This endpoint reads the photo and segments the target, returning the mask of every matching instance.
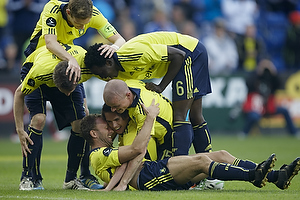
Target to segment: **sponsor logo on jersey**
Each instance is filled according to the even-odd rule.
[[[54,18],[50,17],[46,20],[46,24],[51,27],[55,27],[56,25],[56,20]]]
[[[32,79],[29,79],[27,82],[28,85],[34,87],[35,83],[36,82]]]

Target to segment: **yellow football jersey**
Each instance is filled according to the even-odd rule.
[[[111,148],[103,147],[101,148],[93,149],[90,154],[90,159],[91,165],[94,170],[96,175],[103,181],[107,183],[109,183],[110,180],[115,172],[116,168],[120,166],[122,166],[121,165],[118,158],[118,149],[116,148]]]
[[[125,81],[129,88],[137,95],[133,103],[128,109],[128,113],[131,119],[136,125],[139,131],[143,125],[146,118],[146,115],[143,110],[141,103],[142,103],[147,107],[151,105],[153,99],[155,99],[155,103],[159,103],[160,112],[156,119],[156,120],[151,131],[151,136],[156,139],[159,145],[164,143],[164,136],[168,131],[172,131],[173,113],[172,106],[170,100],[158,93],[150,91],[145,88],[145,83],[141,81],[135,80],[134,79]]]
[[[40,85],[45,84],[50,87],[56,87],[53,81],[53,77],[52,77],[55,67],[61,60],[51,52],[47,50],[46,46],[43,46],[32,53],[25,61],[23,67],[27,65],[32,65],[28,73],[22,82],[22,92],[27,95],[37,89]],[[90,70],[85,67],[84,63],[84,59],[86,50],[79,46],[75,45],[61,45],[73,56],[74,56],[77,61],[81,67],[81,78],[79,83],[84,82],[93,76],[100,78],[100,77],[96,75],[91,73]]]
[[[119,135],[118,140],[119,142],[119,146],[131,145],[133,142],[135,138],[138,133],[137,125],[136,124],[133,120],[129,120],[129,121],[123,134]],[[150,158],[152,161],[157,160],[157,148],[155,139],[151,137],[148,144],[147,149],[147,153],[149,154]]]
[[[118,33],[115,29],[101,13],[94,5],[93,10],[93,14],[91,19],[89,23],[84,25],[84,29],[76,29],[75,27],[71,26],[67,23],[67,16],[62,11],[65,7],[67,3],[56,0],[51,0],[45,5],[32,35],[31,34],[30,42],[36,47],[35,49],[45,45],[44,35],[52,34],[57,36],[57,41],[61,43],[68,44],[73,44],[73,40],[80,37],[85,34],[88,28],[93,28],[97,30],[99,34],[103,36],[104,38],[108,38]]]
[[[198,39],[192,37],[187,35],[183,35],[175,32],[152,32],[154,33],[142,34],[137,36],[126,42],[117,52],[118,60],[120,64],[123,69],[119,71],[117,79],[125,80],[130,79],[144,80],[146,79],[159,78],[163,77],[166,73],[168,69],[170,62],[168,61],[167,46],[180,46],[187,51],[193,52],[199,42]]]

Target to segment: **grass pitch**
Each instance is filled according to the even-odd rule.
[[[300,175],[295,176],[289,189],[283,191],[279,189],[273,184],[269,183],[261,189],[254,187],[251,183],[236,181],[225,182],[225,189],[218,191],[207,190],[203,191],[167,191],[159,192],[137,191],[113,192],[95,192],[85,191],[63,190],[62,186],[65,176],[67,155],[66,150],[67,141],[59,142],[55,142],[50,139],[45,139],[43,152],[41,168],[44,180],[42,181],[46,190],[40,191],[19,191],[18,188],[22,167],[22,162],[20,145],[10,142],[10,139],[0,139],[0,199],[57,199],[61,200],[70,199],[103,199],[107,200],[124,199],[132,200],[141,199],[145,200],[162,199],[166,200],[170,199],[174,200],[195,199],[251,199],[255,200],[260,199],[287,199],[291,200],[300,198]],[[284,135],[268,135],[266,136],[258,135],[250,137],[245,140],[238,140],[237,136],[229,135],[212,135],[213,150],[218,150],[225,149],[235,156],[242,159],[248,159],[258,163],[268,158],[271,153],[276,153],[277,159],[274,169],[279,169],[282,164],[286,163],[288,164],[296,158],[300,156],[300,140]]]

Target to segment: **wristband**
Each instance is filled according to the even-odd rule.
[[[117,50],[120,48],[116,45],[114,44],[112,45],[111,46],[111,47]]]

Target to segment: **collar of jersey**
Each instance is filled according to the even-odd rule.
[[[129,107],[129,108],[132,107],[136,107],[140,98],[140,89],[136,88],[133,88],[129,87],[129,89],[130,89],[133,94],[134,92],[134,96],[135,94],[136,96],[133,101],[133,102]]]
[[[125,72],[125,70],[122,66],[118,59],[118,56],[116,52],[115,51],[112,57],[117,65],[119,66],[120,71]]]

